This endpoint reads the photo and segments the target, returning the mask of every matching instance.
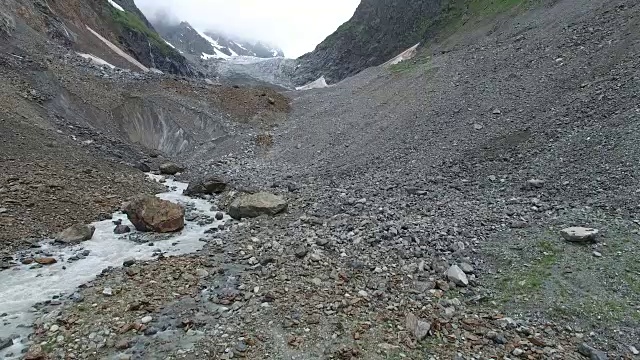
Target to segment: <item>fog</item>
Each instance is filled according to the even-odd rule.
[[[287,57],[297,57],[312,50],[325,38],[351,17],[360,1],[353,0],[234,0],[134,0],[149,19],[161,15],[168,16],[175,21],[187,21],[198,30],[213,30],[240,37],[246,40],[262,41],[283,49]]]

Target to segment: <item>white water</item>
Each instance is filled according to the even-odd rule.
[[[74,293],[77,287],[94,279],[104,269],[111,267],[120,267],[125,259],[147,260],[152,259],[153,252],[159,249],[167,256],[193,253],[203,248],[205,242],[199,241],[207,229],[223,224],[230,219],[226,214],[222,221],[214,221],[211,225],[200,226],[195,222],[186,222],[183,230],[162,241],[154,241],[154,246],[127,241],[127,235],[115,235],[113,220],[121,219],[123,224],[133,227],[124,214],[114,214],[114,219],[93,223],[96,229],[92,239],[73,247],[62,247],[51,245],[50,241],[42,244],[42,249],[54,254],[59,263],[37,269],[30,269],[30,265],[24,265],[0,272],[0,314],[7,313],[6,317],[0,319],[0,339],[18,335],[13,346],[0,351],[0,358],[11,359],[20,357],[22,349],[27,345],[25,340],[32,331],[32,324],[36,318],[32,307],[37,303],[46,301],[57,295]],[[196,213],[214,218],[216,212],[210,210],[212,205],[208,200],[190,198],[181,194],[188,185],[168,179],[165,184],[172,190],[157,196],[162,199],[181,204],[194,204]],[[71,263],[63,261],[82,250],[91,250],[88,257]],[[160,180],[160,176],[149,175],[156,180]],[[14,353],[12,357],[2,357],[9,353]]]

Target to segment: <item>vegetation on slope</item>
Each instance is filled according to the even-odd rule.
[[[168,56],[177,54],[158,34],[158,33],[148,27],[139,17],[132,13],[125,11],[121,11],[114,8],[110,7],[111,14],[113,19],[119,26],[130,31],[134,31],[142,34],[148,38],[151,43],[159,49],[164,56]]]

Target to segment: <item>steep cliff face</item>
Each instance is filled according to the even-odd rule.
[[[350,20],[341,26],[331,35],[318,45],[314,51],[299,58],[299,66],[296,77],[296,83],[303,84],[314,80],[324,75],[329,83],[335,83],[368,67],[382,64],[400,52],[418,43],[440,15],[451,0],[363,0]]]

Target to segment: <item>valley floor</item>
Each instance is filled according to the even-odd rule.
[[[204,250],[188,256],[166,258],[108,270],[70,297],[39,306],[31,353],[57,359],[232,359],[635,359],[640,348],[640,241],[639,205],[640,149],[637,144],[640,127],[640,4],[634,1],[561,0],[522,13],[497,15],[493,22],[472,23],[407,62],[387,68],[371,68],[330,88],[284,94],[292,99],[289,116],[232,128],[220,141],[198,144],[191,152],[177,156],[189,169],[179,178],[189,180],[208,173],[227,177],[237,189],[264,189],[283,195],[290,204],[286,214],[231,223],[227,230],[206,235]],[[593,227],[601,231],[598,244],[570,244],[559,235],[561,229],[571,226]],[[89,186],[112,191],[88,181],[95,175],[116,176],[97,161],[94,172],[83,171],[86,160],[79,153],[66,168]],[[134,191],[158,191],[156,186],[123,169],[109,185]],[[14,166],[12,172],[28,171],[18,139],[8,141],[17,149],[5,163]],[[54,165],[59,158],[53,150],[46,152]],[[219,196],[211,204],[223,208],[225,199]],[[106,211],[111,202],[93,211]],[[83,208],[87,218],[97,216]]]

